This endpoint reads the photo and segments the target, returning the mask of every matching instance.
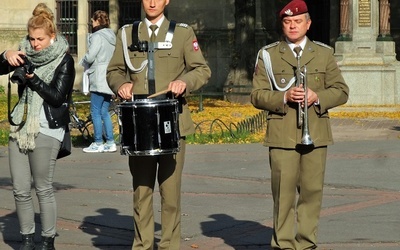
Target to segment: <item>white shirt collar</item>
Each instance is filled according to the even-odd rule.
[[[296,53],[292,50],[297,46],[300,46],[302,49],[300,53],[300,57],[301,56],[304,50],[307,40],[307,39],[305,36],[303,40],[302,40],[300,44],[298,44],[298,45],[291,42],[286,39],[286,41],[288,44],[295,57],[296,57]]]
[[[161,16],[163,17],[161,18],[155,23],[158,27],[155,31],[155,35],[157,35],[160,27],[161,27],[161,25],[165,19],[165,16]],[[144,20],[146,24],[148,30],[149,36],[150,37],[152,32],[150,28],[150,24],[151,25],[154,23],[151,23],[146,17]]]

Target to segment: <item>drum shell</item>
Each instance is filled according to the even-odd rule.
[[[178,117],[178,101],[174,99],[159,100],[147,99],[140,99],[132,102],[127,102],[119,104],[120,135],[121,133],[121,154],[130,155],[154,155],[171,154],[179,152],[179,138],[180,140]]]

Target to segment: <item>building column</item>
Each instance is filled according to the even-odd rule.
[[[377,40],[380,41],[391,41],[393,40],[390,33],[390,5],[389,0],[379,0],[379,35]]]
[[[77,1],[78,5],[77,20],[77,57],[75,60],[75,64],[76,74],[74,90],[75,89],[81,90],[82,88],[82,78],[83,68],[82,66],[78,64],[87,50],[88,26],[89,17],[88,16],[88,1]]]
[[[338,39],[338,41],[351,41],[350,26],[349,4],[349,0],[340,0],[340,35]]]
[[[88,1],[77,1],[78,3],[78,12],[77,22],[78,20],[77,27],[78,27],[77,32],[78,37],[77,42],[78,49],[77,54],[78,56],[82,56],[86,53],[87,47],[88,27]],[[79,61],[82,58],[78,58]]]
[[[119,7],[119,5],[118,0],[109,0],[109,13],[110,23],[110,28],[116,32],[117,32],[118,28]]]

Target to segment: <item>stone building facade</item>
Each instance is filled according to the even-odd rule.
[[[90,31],[90,17],[92,12],[98,9],[109,11],[112,27],[115,31],[124,24],[129,23],[142,18],[143,14],[141,10],[141,0],[34,0],[24,1],[2,0],[0,28],[0,51],[10,48],[17,48],[20,40],[26,33],[26,24],[34,7],[40,2],[45,2],[54,10],[60,31],[70,39],[71,51],[77,63],[86,51],[86,41],[87,35]],[[228,74],[231,57],[232,43],[235,33],[235,0],[171,0],[166,12],[167,18],[187,23],[193,27],[197,35],[204,54],[211,68],[213,73],[209,83],[206,87],[207,92],[222,92]],[[317,40],[334,47],[337,41],[342,39],[343,14],[341,10],[346,2],[381,2],[389,0],[306,0],[313,23],[308,35],[312,40]],[[254,47],[256,51],[264,45],[280,39],[280,28],[277,13],[289,0],[275,0],[271,1],[255,0],[256,5],[255,42]],[[389,19],[390,29],[388,36],[395,42],[396,58],[400,61],[400,0],[391,0],[389,8],[391,14]],[[82,67],[76,64],[77,74],[75,88],[80,90]],[[7,86],[7,76],[0,76],[0,85]],[[372,16],[373,21],[380,17]],[[357,15],[352,10],[351,15]]]

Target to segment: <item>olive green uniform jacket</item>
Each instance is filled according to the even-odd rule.
[[[292,51],[286,42],[282,41],[266,46],[259,51],[253,78],[253,87],[251,95],[251,101],[254,107],[268,111],[267,124],[267,129],[264,144],[265,146],[283,148],[293,149],[301,142],[302,134],[302,129],[297,127],[297,115],[298,103],[284,103],[284,91],[278,91],[276,87],[270,81],[265,69],[265,65],[263,60],[262,51],[266,50],[270,53],[274,78],[277,85],[282,88],[288,84],[291,78],[295,77],[295,70],[297,67],[297,60]],[[311,105],[308,110],[308,116],[309,132],[315,147],[324,146],[333,144],[333,141],[328,110],[347,102],[349,93],[349,89],[343,78],[333,55],[333,49],[326,45],[316,42],[310,41],[307,37],[307,41],[301,57],[301,67],[306,65],[307,73],[307,87],[314,91],[318,95],[319,101],[319,105]]]
[[[183,80],[187,85],[186,90],[186,94],[198,89],[206,84],[211,75],[211,72],[203,56],[196,37],[192,28],[186,24],[177,23],[172,40],[173,45],[171,49],[156,50],[154,56],[156,91],[157,92],[167,89],[170,82],[176,80]],[[121,85],[131,80],[134,85],[133,94],[148,94],[147,68],[136,74],[125,65],[122,38],[122,27],[118,32],[116,46],[114,54],[109,64],[107,72],[107,80],[111,89],[116,93]],[[179,123],[180,135],[183,136],[194,133],[194,126],[187,103],[183,100],[183,111],[179,118]],[[143,61],[147,60],[147,52],[129,51],[130,60],[134,68],[139,68]],[[155,42],[164,42],[170,23],[166,18],[159,29]],[[138,35],[140,41],[150,41],[149,36],[145,21],[139,25]],[[131,35],[132,29],[132,24],[125,29],[127,44],[129,47],[132,43]]]

